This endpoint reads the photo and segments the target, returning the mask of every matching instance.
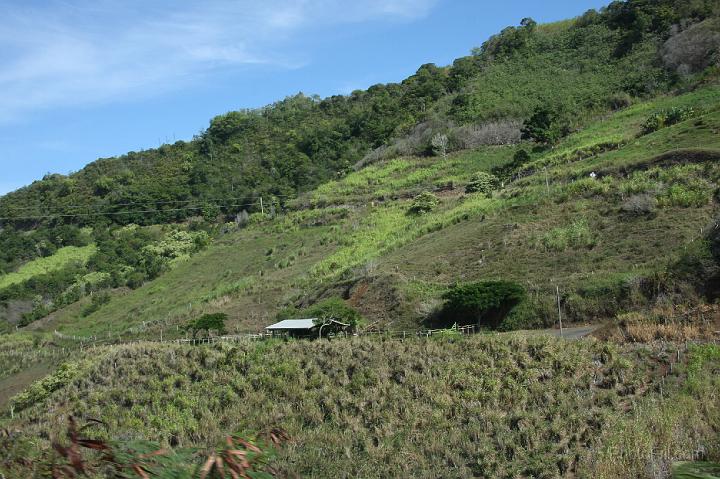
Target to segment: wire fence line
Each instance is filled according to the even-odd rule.
[[[147,343],[160,343],[193,345],[225,343],[237,343],[247,341],[254,341],[286,337],[288,335],[267,332],[214,336],[209,336],[198,338],[157,338],[135,339],[123,339],[119,337],[109,337],[66,335],[56,330],[52,333],[57,338],[78,343],[82,349],[96,346]],[[352,333],[331,333],[322,337],[329,338],[376,337],[397,340],[416,338],[426,338],[439,335],[458,335],[465,336],[475,334],[476,330],[475,324],[447,329],[432,329],[413,331],[360,331]]]

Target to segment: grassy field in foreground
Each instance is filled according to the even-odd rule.
[[[276,466],[309,477],[599,477],[653,477],[675,460],[692,458],[691,451],[704,450],[709,458],[718,458],[717,433],[720,429],[719,385],[720,350],[715,346],[698,346],[681,353],[681,361],[669,369],[674,353],[642,347],[623,348],[591,341],[566,342],[544,337],[508,336],[398,341],[362,340],[267,342],[234,346],[196,347],[144,344],[108,348],[80,358],[45,383],[56,389],[30,388],[7,427],[20,430],[25,438],[49,438],[61,435],[65,415],[101,419],[107,426],[91,430],[96,437],[145,438],[176,447],[211,444],[228,433],[280,427],[288,431],[293,441],[281,451]]]

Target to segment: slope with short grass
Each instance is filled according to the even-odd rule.
[[[96,251],[96,247],[92,245],[82,247],[68,246],[57,250],[52,256],[36,259],[24,264],[16,271],[0,276],[0,289],[24,282],[37,276],[60,270],[72,263],[77,263],[84,264]]]

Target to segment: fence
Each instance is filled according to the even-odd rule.
[[[103,339],[96,336],[91,337],[73,336],[54,331],[54,335],[61,339],[79,342],[81,349],[94,346],[120,344],[131,344],[143,342],[185,344],[197,345],[202,344],[235,343],[246,341],[253,341],[269,339],[277,336],[272,333],[250,333],[233,335],[213,336],[198,338],[152,339],[127,339],[115,338]],[[328,338],[365,337],[378,337],[399,340],[415,338],[426,338],[436,335],[458,335],[465,336],[475,334],[476,330],[475,324],[470,326],[455,327],[448,329],[437,329],[414,331],[361,331],[353,333],[335,333],[327,335]]]

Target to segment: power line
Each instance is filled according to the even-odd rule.
[[[183,211],[200,210],[206,207],[206,205],[168,209],[140,210],[133,210],[114,212],[75,213],[75,214],[41,215],[36,216],[14,217],[0,217],[0,221],[27,220],[55,219],[66,218],[104,216],[114,216],[126,214],[162,213]],[[228,208],[235,207],[243,207],[256,205],[260,203],[255,202],[253,203],[237,204],[215,205],[215,206]]]
[[[211,202],[226,201],[243,201],[246,197],[241,198],[199,198],[188,200],[161,200],[163,201],[148,200],[137,202],[118,203],[86,205],[72,205],[62,206],[63,209],[78,209],[104,207],[120,207],[140,205],[178,204],[184,204],[203,201]],[[14,207],[11,209],[18,211],[29,210],[33,210],[37,209],[37,206],[28,206],[24,207]],[[295,198],[297,195],[270,195],[271,197],[280,198]]]

